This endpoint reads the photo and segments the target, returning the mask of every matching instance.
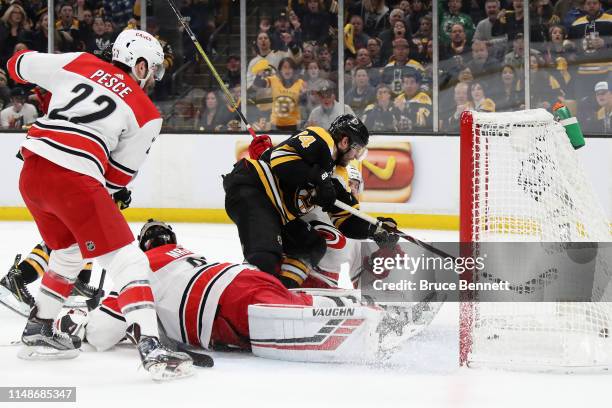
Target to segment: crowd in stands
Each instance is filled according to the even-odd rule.
[[[438,1],[439,57],[438,72],[433,72],[432,0],[345,0],[344,27],[338,27],[338,4],[336,0],[290,0],[269,13],[257,14],[256,35],[248,51],[247,78],[241,82],[241,61],[237,55],[227,56],[223,79],[236,100],[240,100],[242,83],[246,86],[248,120],[260,131],[278,130],[290,132],[305,125],[326,126],[335,115],[344,111],[360,116],[371,132],[416,132],[433,130],[433,75],[437,75],[439,87],[438,128],[442,131],[458,131],[460,113],[467,109],[483,111],[511,111],[525,108],[525,90],[529,89],[531,108],[550,108],[558,101],[564,102],[576,113],[587,133],[612,133],[612,17],[609,0],[530,0],[528,10],[523,9],[523,0],[458,0]],[[87,51],[104,58],[104,51],[121,30],[140,26],[140,0],[72,0],[55,4],[55,52]],[[0,0],[0,61],[4,65],[14,51],[24,48],[47,51],[47,2],[43,0]],[[218,89],[206,90],[194,84],[194,88],[175,104],[173,116],[167,125],[176,129],[208,131],[239,130],[239,119]],[[15,91],[4,71],[0,70],[0,108],[24,111],[20,120],[5,120],[9,113],[0,113],[2,127],[23,125],[43,113],[44,90],[30,89]],[[198,37],[205,43],[224,14],[218,7],[228,1],[183,0],[181,10]],[[529,15],[529,83],[525,83],[524,19]],[[181,60],[197,60],[199,56],[186,35]],[[166,54],[166,70],[172,70],[175,57],[172,45],[160,38]],[[344,107],[338,101],[338,66],[344,70]],[[155,100],[169,98],[168,83],[157,85]],[[147,30],[158,37],[160,24],[153,16],[147,19]],[[338,58],[338,39],[344,40],[344,60]]]

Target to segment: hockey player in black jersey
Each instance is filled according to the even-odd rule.
[[[259,159],[241,159],[234,166],[232,172],[224,176],[223,185],[226,193],[225,210],[237,226],[245,260],[262,270],[276,275],[288,287],[295,287],[299,283],[286,276],[278,275],[282,254],[304,260],[315,267],[326,252],[326,241],[306,222],[299,218],[317,206],[329,213],[336,227],[349,238],[361,239],[374,238],[378,241],[397,239],[381,228],[377,228],[357,217],[334,206],[336,199],[358,208],[358,201],[339,181],[331,177],[336,165],[345,166],[352,160],[364,155],[369,138],[369,132],[360,120],[352,115],[344,114],[335,119],[328,130],[318,127],[309,127],[263,153]],[[395,221],[388,219],[388,223],[395,226]]]

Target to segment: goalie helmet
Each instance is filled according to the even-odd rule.
[[[140,249],[145,252],[151,249],[164,245],[177,243],[176,235],[172,230],[171,226],[163,222],[150,219],[143,226],[138,236],[138,240]]]
[[[140,58],[146,59],[148,70],[146,77],[137,81],[142,88],[152,74],[157,82],[163,78],[165,70],[163,65],[164,59],[164,52],[158,40],[150,34],[144,31],[129,29],[121,32],[115,41],[112,47],[112,60],[119,62],[131,68],[133,76],[135,76],[134,68]]]
[[[358,118],[351,114],[344,114],[337,117],[330,126],[329,132],[336,143],[340,141],[345,134],[349,139],[351,144],[354,144],[363,147],[367,146],[369,139],[369,133],[365,125]]]

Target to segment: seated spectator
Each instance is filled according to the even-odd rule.
[[[306,42],[303,44],[302,53],[301,64],[303,68],[302,69],[302,74],[304,74],[307,68],[310,63],[311,62],[315,60],[315,44],[312,42]]]
[[[403,92],[395,98],[394,104],[399,112],[398,131],[421,130],[431,130],[433,121],[432,101],[429,95],[421,91],[422,76],[418,71],[405,73],[402,80],[402,88]]]
[[[609,73],[612,69],[612,14],[605,12],[599,0],[585,0],[583,8],[585,15],[577,19],[573,22],[569,31],[569,38],[575,41],[578,48],[577,59],[578,63],[576,71],[575,82],[580,85],[575,88],[577,99],[592,96],[591,90],[597,82],[607,81]]]
[[[11,103],[12,104],[0,111],[0,123],[3,129],[21,129],[25,126],[30,125],[35,122],[38,116],[38,113],[34,105],[27,103],[27,94],[25,89],[21,87],[16,87],[11,90]]]
[[[74,12],[71,3],[65,3],[60,6],[57,22],[56,20],[55,27],[58,31],[60,35],[59,52],[69,52],[80,51],[84,49],[83,37],[79,27],[80,25],[79,21],[74,16]]]
[[[548,109],[550,108],[565,95],[559,82],[547,70],[543,69],[543,59],[537,55],[530,55],[530,88],[531,108],[541,108]]]
[[[486,18],[478,22],[475,31],[473,39],[476,40],[485,41],[490,50],[490,53],[497,59],[502,58],[504,53],[507,40],[505,33],[501,32],[501,31],[493,33],[493,28],[498,19],[498,16],[500,12],[500,4],[499,0],[485,0],[485,6]]]
[[[442,123],[440,127],[445,130],[452,131],[458,131],[460,126],[460,118],[463,111],[474,109],[469,99],[469,84],[465,82],[460,82],[455,85],[453,97],[454,103],[454,108],[446,115],[441,119]]]
[[[384,0],[363,0],[349,5],[349,15],[360,15],[364,22],[364,31],[371,37],[378,37],[383,30],[388,27],[388,21],[389,7],[387,7]]]
[[[496,109],[495,104],[492,99],[488,98],[485,93],[485,90],[481,82],[475,81],[470,84],[470,92],[469,96],[471,105],[473,110],[480,112],[495,112]]]
[[[467,64],[471,71],[474,77],[478,78],[481,77],[487,77],[491,75],[499,69],[499,61],[489,56],[488,47],[484,41],[474,40],[472,47],[472,58]]]
[[[224,129],[228,121],[227,115],[223,110],[222,104],[219,102],[219,98],[216,92],[212,91],[207,91],[205,99],[204,107],[199,114],[197,120],[196,128],[202,131],[207,131],[212,132],[219,131]]]
[[[272,49],[279,51],[286,51],[300,47],[302,42],[301,34],[302,34],[301,28],[299,22],[294,20],[294,23],[297,23],[297,29],[293,27],[286,12],[282,10],[274,23],[274,27],[271,33],[269,33],[271,42]]]
[[[287,57],[292,57],[296,61],[302,56],[299,48],[296,44],[292,44],[287,51],[273,51],[271,47],[271,43],[269,35],[263,32],[260,32],[257,37],[255,47],[257,55],[249,62],[247,69],[247,88],[252,86],[255,75],[253,68],[257,63],[265,59],[272,68],[277,69],[280,60]]]
[[[357,56],[355,60],[355,68],[362,68],[367,70],[369,79],[369,82],[372,87],[376,87],[381,79],[380,74],[380,70],[374,67],[371,60],[369,52],[366,48],[362,48],[357,51]]]
[[[518,34],[522,34],[524,30],[524,17],[523,0],[512,0],[512,10],[502,10],[499,15],[497,21],[495,21],[492,28],[494,35],[499,35],[503,34],[507,36],[508,41],[513,41]]]
[[[443,45],[449,45],[452,40],[452,30],[457,24],[463,27],[467,42],[471,42],[475,29],[474,24],[470,16],[461,12],[462,0],[448,0],[448,10],[440,14],[440,40]]]
[[[374,87],[370,85],[368,71],[366,68],[356,68],[354,71],[353,87],[346,92],[345,97],[345,103],[350,106],[357,116],[361,116],[366,107],[374,102],[376,97],[376,92]]]
[[[409,59],[409,49],[407,40],[403,39],[396,39],[393,44],[393,55],[389,63],[383,68],[382,75],[382,82],[387,83],[396,96],[397,95],[402,92],[402,79],[407,73],[421,72],[421,74],[424,70],[423,66],[417,61]]]
[[[8,86],[8,77],[6,71],[0,68],[0,110],[2,109],[10,103],[10,94],[11,90]]]
[[[29,31],[31,28],[31,23],[23,7],[17,3],[12,3],[5,11],[1,18],[0,27],[0,62],[3,68],[8,60],[12,55],[15,45],[20,42],[29,35]]]
[[[381,52],[381,43],[380,39],[376,38],[370,38],[368,41],[367,48],[372,66],[377,68],[382,67],[386,65],[386,61],[382,59]]]
[[[405,23],[403,20],[397,20],[389,31],[390,35],[386,36],[383,41],[381,54],[384,60],[388,60],[392,54],[392,43],[397,39],[406,39],[408,43],[409,49],[409,54],[411,58],[417,57],[417,47],[413,45]]]
[[[355,50],[367,47],[367,44],[370,37],[363,31],[363,18],[359,15],[353,15],[350,19],[350,23],[353,27],[352,36],[353,45]]]
[[[316,54],[315,54],[319,64],[319,66],[325,77],[331,79],[335,79],[334,67],[332,65],[332,55],[327,45],[323,45],[316,48]]]
[[[378,85],[376,92],[376,103],[366,107],[362,117],[362,121],[371,133],[376,132],[387,131],[392,132],[397,131],[397,118],[399,114],[391,101],[392,94],[388,85],[382,83]]]
[[[232,88],[240,83],[241,77],[241,70],[240,57],[237,55],[231,55],[227,58],[226,65],[226,71],[222,79],[228,88]]]
[[[542,52],[544,43],[548,40],[548,31],[551,26],[559,22],[558,18],[553,13],[553,7],[550,0],[539,0],[530,3],[530,42],[535,43],[534,47],[539,48]]]
[[[328,129],[332,122],[340,115],[344,113],[355,114],[349,106],[345,104],[343,109],[342,105],[336,101],[335,85],[330,81],[326,80],[322,80],[319,85],[316,91],[319,98],[319,105],[313,109],[307,121],[307,126],[319,126]]]
[[[596,101],[599,109],[592,115],[585,122],[581,123],[584,131],[590,133],[603,133],[608,135],[612,135],[612,90],[610,90],[608,82],[603,81],[596,84],[594,89]]]
[[[399,8],[394,8],[389,14],[389,27],[381,32],[378,38],[382,41],[383,47],[383,56],[387,61],[391,54],[391,47],[393,40],[400,37],[405,38],[411,43],[412,33],[408,24],[404,19],[405,16],[403,11]],[[395,23],[399,21],[403,22],[404,33],[400,36],[396,36],[395,31]]]
[[[324,4],[322,0],[306,0],[306,7],[296,7],[296,13],[301,23],[302,35],[302,40],[305,42],[314,42],[318,44],[324,44],[329,36],[330,16],[325,9]]]
[[[493,91],[491,96],[495,103],[496,111],[500,112],[504,112],[520,110],[524,105],[524,95],[520,87],[520,82],[517,77],[515,68],[511,65],[504,65],[502,69],[501,74],[491,88]]]
[[[471,52],[471,48],[463,25],[457,23],[452,25],[450,32],[450,42],[440,50],[440,60],[445,60],[450,59],[456,56],[460,56],[464,57],[464,61],[466,64]]]
[[[416,47],[417,56],[418,57],[414,58],[421,62],[426,53],[427,43],[432,40],[432,16],[428,14],[422,17],[419,21],[419,28],[417,32],[413,34],[412,42]]]
[[[293,131],[297,129],[301,121],[300,105],[305,99],[305,82],[297,76],[297,67],[293,59],[289,58],[283,58],[279,63],[279,68],[275,76],[264,77],[259,74],[254,81],[254,86],[259,87],[270,87],[272,92],[272,111],[270,120],[274,128],[283,131]]]
[[[92,35],[88,37],[85,47],[86,51],[95,55],[98,57],[101,57],[105,49],[111,45],[113,41],[112,36],[106,32],[105,25],[104,21],[102,17],[95,17],[92,28]]]
[[[303,76],[303,80],[305,81],[306,97],[304,104],[302,104],[302,117],[308,117],[311,111],[318,105],[319,101],[318,97],[315,91],[322,78],[323,79],[327,79],[321,76],[321,71],[318,62],[314,60],[307,64],[307,68]]]
[[[409,15],[405,12],[406,17],[408,17],[408,25],[411,29],[413,34],[420,30],[421,19],[429,13],[425,5],[424,0],[411,0],[411,11]],[[431,27],[431,14],[429,21]]]
[[[524,61],[524,39],[522,33],[517,33],[512,43],[512,50],[505,55],[503,61],[504,65],[511,65],[518,71],[523,69]],[[531,48],[529,51],[531,55],[541,55],[539,51],[535,49]]]
[[[549,41],[547,41],[543,54],[545,61],[547,65],[556,65],[558,58],[563,58],[567,64],[573,64],[576,60],[576,47],[574,43],[567,38],[567,30],[562,25],[552,25],[548,31],[548,35]]]

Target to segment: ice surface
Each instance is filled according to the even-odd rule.
[[[90,407],[109,407],[109,402],[118,408],[130,406],[141,408],[168,407],[209,407],[222,408],[245,407],[321,408],[334,407],[427,407],[510,407],[514,408],[608,406],[612,395],[608,387],[612,379],[607,372],[594,374],[539,374],[458,368],[458,309],[456,304],[446,304],[430,327],[411,341],[384,366],[370,366],[292,363],[261,359],[246,353],[214,353],[215,368],[198,370],[194,377],[163,384],[154,384],[140,366],[136,351],[128,346],[120,346],[108,352],[97,353],[84,346],[84,351],[77,359],[64,361],[23,361],[15,357],[19,346],[5,346],[12,340],[18,339],[24,324],[23,318],[0,305],[0,386],[77,386],[77,404],[39,404],[45,406]],[[192,250],[202,253],[210,260],[241,261],[240,247],[235,227],[228,225],[198,224],[178,224],[173,225],[181,243]],[[2,222],[0,226],[2,241],[0,248],[0,276],[5,273],[17,252],[27,254],[40,238],[33,222]],[[425,231],[409,231],[422,240],[455,241],[457,232]],[[32,404],[0,404],[0,406],[36,406]],[[140,225],[133,224],[132,228],[136,234]]]

